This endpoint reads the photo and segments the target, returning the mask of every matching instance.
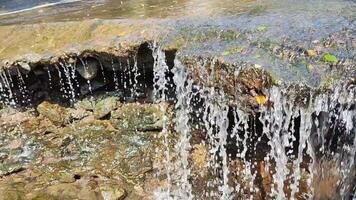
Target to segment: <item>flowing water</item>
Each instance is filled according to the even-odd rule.
[[[71,106],[83,96],[92,96],[98,91],[123,96],[124,102],[138,101],[159,103],[163,115],[163,129],[157,138],[163,142],[163,147],[156,150],[157,154],[164,154],[163,165],[157,173],[157,177],[165,177],[166,184],[156,189],[155,199],[323,199],[323,194],[330,192],[333,199],[353,199],[356,194],[356,89],[354,84],[340,83],[334,84],[330,90],[322,91],[308,87],[302,84],[291,86],[287,83],[271,86],[265,94],[266,101],[253,110],[241,102],[242,96],[231,99],[225,88],[215,85],[220,78],[219,58],[204,59],[193,69],[182,62],[178,57],[174,58],[173,65],[168,63],[169,58],[157,42],[149,44],[153,67],[143,61],[138,54],[124,59],[112,57],[109,65],[93,58],[78,58],[74,63],[66,59],[61,60],[52,68],[44,68],[45,72],[39,75],[47,78],[45,83],[37,87],[46,87],[59,93],[58,100],[67,102]],[[0,15],[1,24],[32,23],[43,21],[55,21],[78,20],[90,18],[141,18],[158,17],[163,18],[212,17],[226,14],[235,15],[247,12],[263,12],[267,10],[273,14],[277,10],[287,15],[290,10],[286,4],[279,1],[213,1],[168,1],[162,0],[158,6],[150,1],[137,0],[133,1],[120,1],[120,7],[113,7],[114,1],[76,1],[51,1],[44,4],[40,1],[35,1],[16,9],[7,1]],[[1,70],[0,75],[0,104],[18,107],[36,105],[37,101],[32,93],[31,73],[18,70]],[[355,5],[347,1],[324,1],[304,2],[296,5],[293,9],[300,9],[307,13],[317,7],[317,11],[329,16],[341,10],[345,10],[345,16],[349,16],[347,5]],[[206,162],[198,171],[206,171],[203,178],[198,176],[193,153],[198,144],[206,148]],[[244,69],[237,66],[234,72],[235,77]],[[173,114],[167,110],[169,103],[173,105]],[[176,140],[172,146],[171,135],[176,133]],[[77,12],[86,7],[86,13]],[[196,139],[198,133],[202,134],[199,140]],[[332,7],[329,12],[324,7]],[[59,13],[53,14],[57,8]],[[173,116],[172,123],[168,120]],[[94,73],[96,78],[90,78]],[[26,157],[26,151],[21,156]],[[66,5],[73,5],[69,9]],[[26,68],[24,63],[22,69]]]
[[[320,94],[308,88],[302,97],[288,95],[290,90],[287,86],[274,86],[268,91],[267,102],[273,102],[273,106],[261,106],[256,113],[247,111],[236,102],[231,102],[223,89],[209,86],[215,82],[217,74],[214,59],[209,62],[202,62],[198,69],[206,81],[205,85],[194,80],[190,69],[176,58],[172,68],[167,65],[165,54],[157,43],[151,45],[153,61],[153,96],[157,104],[172,101],[169,91],[174,89],[174,131],[179,134],[178,141],[173,147],[169,144],[168,113],[163,117],[164,125],[160,136],[165,144],[163,149],[157,149],[165,155],[164,169],[158,173],[166,175],[167,187],[157,188],[156,197],[162,199],[254,199],[263,192],[264,198],[283,199],[312,198],[321,192],[318,184],[323,184],[323,176],[329,176],[328,166],[333,166],[333,173],[337,181],[335,192],[339,198],[346,199],[352,195],[354,184],[356,140],[355,129],[356,112],[355,108],[356,88],[343,85],[335,85],[332,90]],[[12,75],[6,70],[0,73],[1,104],[24,105],[30,102],[28,89],[22,73],[18,71],[16,75]],[[208,149],[208,158],[206,167],[210,175],[205,182],[204,192],[197,193],[195,188],[191,154],[193,149],[192,138],[196,129],[206,133],[202,142]],[[73,104],[79,96],[80,81],[75,72],[76,65],[62,61],[55,71],[48,71],[48,82],[54,77],[59,78],[59,89],[65,99]],[[127,60],[124,75],[124,84],[116,74],[112,77],[101,78],[106,81],[113,81],[115,90],[119,92],[121,88],[128,92],[127,98],[133,98],[137,95],[138,87],[144,85],[138,82],[141,73],[136,57]],[[88,80],[89,96],[95,91],[91,84],[98,80]],[[243,163],[239,170],[232,167],[234,162]],[[261,184],[267,176],[271,186]],[[88,60],[80,60],[84,67],[89,67]],[[165,106],[160,106],[163,112],[167,111]],[[178,159],[172,159],[175,152]],[[236,75],[242,69],[236,69]]]

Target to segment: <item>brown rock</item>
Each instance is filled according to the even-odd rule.
[[[37,111],[43,116],[47,118],[54,123],[58,125],[62,125],[70,122],[70,116],[66,108],[59,106],[61,105],[51,103],[47,101],[45,101],[43,102],[37,106]]]

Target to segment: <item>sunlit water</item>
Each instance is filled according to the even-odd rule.
[[[154,61],[153,95],[157,103],[167,102],[169,90],[175,88],[175,96],[174,107],[175,113],[173,122],[175,132],[179,134],[177,143],[172,147],[168,135],[168,112],[164,117],[163,129],[159,137],[164,142],[163,149],[157,149],[157,153],[161,153],[165,156],[164,167],[158,174],[165,174],[167,185],[157,188],[156,199],[255,199],[257,194],[260,194],[261,187],[257,185],[258,177],[262,172],[270,175],[271,186],[269,191],[264,191],[265,198],[282,199],[312,198],[321,191],[314,191],[318,184],[324,184],[319,180],[328,170],[322,163],[332,163],[337,179],[336,196],[343,199],[347,199],[353,194],[354,180],[356,142],[355,125],[356,117],[355,102],[356,88],[345,85],[335,85],[330,92],[316,93],[309,89],[305,99],[298,100],[288,95],[288,90],[286,86],[282,85],[270,89],[267,96],[269,102],[273,102],[273,106],[269,107],[263,106],[253,115],[240,107],[238,102],[231,102],[222,89],[206,86],[214,83],[216,75],[215,68],[215,60],[204,62],[198,67],[201,77],[208,81],[206,85],[201,85],[193,80],[191,71],[176,58],[174,62],[174,66],[171,70],[166,63],[166,56],[155,42],[151,47]],[[191,139],[197,127],[206,134],[204,142],[208,149],[208,163],[206,167],[211,174],[205,184],[204,192],[197,193],[192,174],[191,155],[192,150]],[[9,105],[25,104],[29,101],[27,85],[23,81],[26,75],[19,72],[16,77],[5,70],[0,73],[0,90],[1,103]],[[83,66],[76,66],[70,63],[62,62],[57,70],[61,92],[64,98],[69,100],[73,105],[78,95],[75,89],[79,85],[76,70],[80,67],[89,67],[87,60],[82,60]],[[123,86],[133,98],[137,93],[140,85],[136,58],[133,58],[134,64],[129,64],[123,77],[114,77],[115,85]],[[243,163],[242,169],[237,170],[232,167],[232,163],[237,161]],[[93,92],[94,82],[88,79],[89,95]],[[167,73],[173,73],[173,88],[171,80],[167,79]],[[236,67],[234,74],[238,75],[241,69]],[[257,144],[267,139],[266,146]],[[51,70],[49,82],[56,71]],[[232,152],[230,145],[236,146],[237,150]],[[167,111],[165,106],[161,106],[163,113]],[[253,137],[258,137],[255,143],[251,142]],[[13,88],[18,88],[16,96]],[[172,159],[174,151],[176,159]],[[118,80],[130,80],[122,82]]]
[[[157,173],[166,175],[166,185],[156,189],[156,199],[254,199],[261,188],[256,185],[258,174],[262,171],[272,177],[270,191],[264,191],[266,199],[312,199],[319,191],[315,191],[319,180],[329,169],[325,163],[331,163],[336,168],[331,168],[337,177],[337,198],[350,199],[353,194],[356,147],[356,112],[355,108],[356,88],[345,85],[335,85],[331,91],[323,93],[310,92],[303,104],[295,104],[297,100],[287,95],[288,91],[286,85],[271,88],[267,94],[268,101],[273,102],[273,106],[260,108],[257,114],[252,115],[228,100],[227,95],[222,89],[201,85],[193,80],[191,71],[176,58],[172,70],[167,65],[165,55],[157,44],[152,44],[154,62],[154,96],[157,103],[168,101],[168,91],[171,87],[166,75],[170,72],[174,74],[173,79],[175,94],[174,107],[175,111],[174,130],[179,134],[178,141],[173,148],[169,145],[167,116],[164,117],[163,130],[159,138],[163,138],[164,148],[156,151],[164,151],[165,159],[164,168]],[[141,0],[113,2],[115,1],[55,1],[44,4],[37,2],[26,7],[4,7],[0,15],[1,24],[26,23],[48,21],[67,21],[95,18],[109,19],[118,18],[178,18],[233,15],[248,13],[257,14],[268,12],[289,15],[296,10],[303,10],[299,13],[318,12],[328,16],[337,15],[354,16],[349,11],[356,5],[351,1],[305,1],[296,3],[277,1],[234,1],[230,0],[216,1],[212,0],[174,1],[164,1],[154,2]],[[206,134],[205,140],[208,150],[208,169],[211,175],[205,184],[205,191],[197,196],[196,187],[192,181],[193,177],[190,155],[192,150],[191,139],[197,124]],[[23,81],[25,75],[19,72],[16,77],[3,70],[0,74],[0,91],[1,103],[9,105],[24,104],[29,101],[27,85]],[[77,102],[75,87],[79,87],[75,65],[62,62],[56,72],[60,82],[62,95],[72,103]],[[137,95],[136,87],[140,87],[136,58],[133,65],[127,63],[128,69],[112,64],[116,89],[123,86],[133,96]],[[201,63],[198,67],[203,80],[214,81],[214,61]],[[260,131],[263,135],[258,135],[257,144],[267,138],[267,145],[263,146],[252,143],[250,138]],[[243,163],[243,168],[235,172],[231,167],[234,160]],[[96,84],[88,78],[87,83],[88,94],[92,93]],[[116,74],[116,67],[127,73],[121,77]],[[227,147],[232,144],[238,149],[232,153]],[[13,90],[15,86],[20,89],[20,95],[15,95]],[[83,60],[81,66],[88,68],[88,62]],[[177,153],[179,159],[172,159],[173,152]],[[268,152],[261,157],[257,156],[259,152]],[[48,70],[49,78],[53,72]],[[242,69],[236,69],[236,75]],[[303,183],[307,189],[301,189]],[[241,181],[233,181],[233,177]]]
[[[136,19],[159,18],[177,19],[215,17],[224,17],[245,14],[259,15],[267,12],[289,14],[301,12],[324,16],[352,16],[356,6],[353,1],[341,0],[319,0],[311,1],[303,0],[299,1],[287,0],[268,0],[264,1],[260,0],[165,0],[148,1],[150,0],[124,0],[120,1],[116,0],[57,0],[46,1],[40,0],[23,0],[9,1],[0,2],[0,24],[13,24],[45,22],[74,21],[88,19]],[[303,20],[303,16],[296,15],[294,16]]]

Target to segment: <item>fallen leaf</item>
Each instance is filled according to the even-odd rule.
[[[262,95],[258,95],[260,96],[256,96],[256,100],[259,105],[264,105],[266,101],[266,97]]]
[[[317,55],[316,51],[315,51],[311,49],[307,50],[307,52],[308,56],[312,57],[316,57]]]
[[[323,61],[325,62],[334,64],[337,63],[338,60],[336,56],[332,54],[328,53],[325,53],[323,56]]]

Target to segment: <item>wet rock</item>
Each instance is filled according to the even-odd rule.
[[[110,62],[105,60],[100,61],[102,62],[104,68],[109,71],[114,71],[116,72],[122,70],[123,67],[122,67],[120,62],[113,62],[115,61]]]
[[[61,105],[51,103],[47,101],[45,101],[43,102],[37,106],[37,111],[42,115],[47,118],[54,123],[58,125],[62,125],[70,122],[70,116],[66,108],[59,106]]]
[[[121,200],[125,199],[126,195],[127,195],[125,190],[121,188],[111,186],[102,186],[104,187],[100,187],[102,198],[105,200]]]
[[[1,184],[0,187],[0,200],[19,200],[23,199],[23,198],[25,194],[23,190],[23,186],[20,184],[15,183],[10,185]]]
[[[37,68],[33,70],[33,72],[36,76],[40,76],[45,74],[46,73],[43,69]]]
[[[79,101],[74,104],[75,109],[83,109],[87,111],[93,111],[95,106],[95,102],[94,101],[87,98],[84,99]]]
[[[87,80],[91,80],[95,78],[97,74],[98,69],[100,65],[100,64],[97,60],[93,59],[86,59],[88,60],[84,60],[78,64],[77,63],[76,69],[81,76]]]
[[[62,172],[61,174],[60,172],[60,177],[59,181],[63,183],[74,183],[76,180],[73,175],[67,172]]]
[[[69,109],[69,113],[72,119],[79,120],[80,120],[90,115],[92,113],[83,108],[79,108],[77,109]]]
[[[238,80],[242,87],[243,88],[239,88],[244,92],[252,95],[255,96],[255,94],[261,94],[261,92],[270,87],[271,87],[272,81],[270,75],[269,75],[264,71],[260,69],[256,68],[251,68],[246,70],[242,70],[238,76],[237,80]]]
[[[198,174],[201,176],[205,176],[207,174],[208,166],[208,158],[209,154],[206,145],[202,144],[197,144],[193,146],[192,157],[192,162],[193,168],[196,172]]]
[[[0,163],[0,177],[9,175],[15,173],[20,172],[26,169],[25,166],[20,163]]]
[[[19,65],[22,70],[23,71],[29,73],[27,72],[31,71],[31,68],[29,64],[25,62],[19,62],[18,65],[18,67]]]
[[[100,119],[106,116],[111,113],[111,111],[115,110],[120,104],[119,98],[115,97],[107,97],[107,98],[100,100],[96,103],[94,111],[94,115],[96,119]]]
[[[71,58],[68,59],[68,63],[71,64],[75,64],[76,63],[76,59],[75,59],[71,57]]]
[[[64,199],[78,199],[78,194],[80,191],[80,190],[76,185],[69,183],[60,183],[62,184],[53,185],[47,188],[46,193],[47,193],[53,197],[55,198]]]

